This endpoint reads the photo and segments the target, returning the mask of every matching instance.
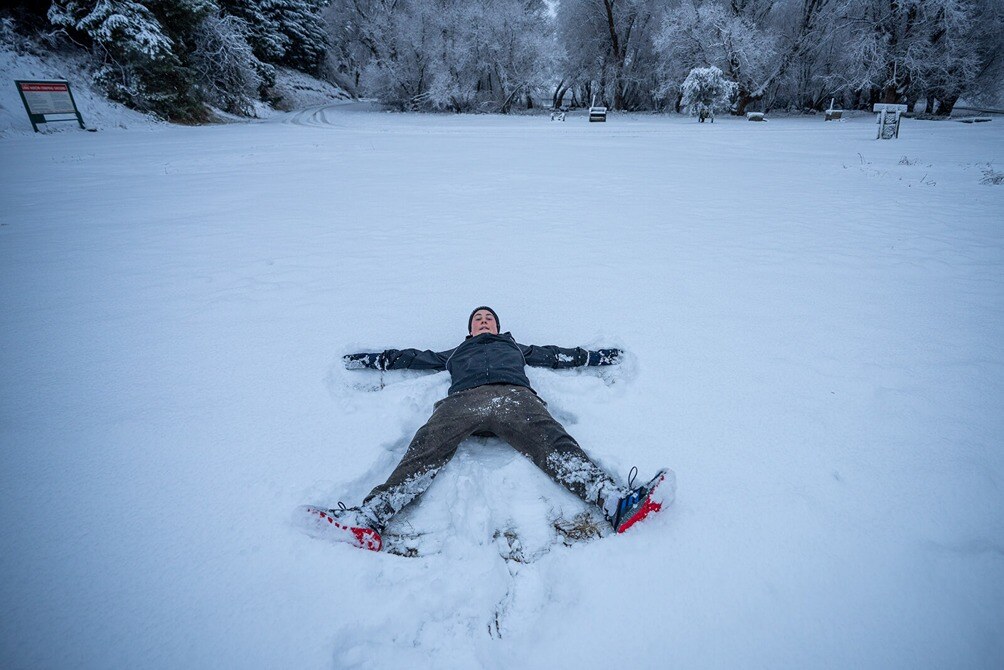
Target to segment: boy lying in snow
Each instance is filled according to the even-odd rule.
[[[405,455],[386,482],[372,489],[361,505],[330,510],[307,506],[304,510],[327,523],[336,538],[378,552],[382,547],[381,533],[390,519],[429,488],[434,477],[454,455],[460,442],[474,434],[491,434],[503,439],[528,458],[555,481],[585,501],[598,505],[619,534],[661,506],[650,498],[653,490],[662,481],[665,471],[661,471],[645,486],[622,488],[590,458],[546,409],[546,403],[535,394],[524,371],[525,366],[561,368],[618,364],[621,351],[617,349],[588,350],[519,345],[509,333],[499,334],[499,319],[493,309],[483,306],[474,310],[467,321],[469,334],[464,342],[452,350],[438,352],[409,349],[347,355],[343,358],[347,368],[449,370],[453,382],[446,398],[437,402],[430,420],[414,435]]]

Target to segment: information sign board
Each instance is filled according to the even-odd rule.
[[[59,121],[77,121],[81,128],[85,128],[82,118],[77,108],[68,81],[37,81],[15,80],[16,84],[30,121],[34,130],[38,133],[38,124]]]

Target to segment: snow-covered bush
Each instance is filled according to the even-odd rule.
[[[713,114],[716,110],[725,109],[731,106],[731,102],[738,90],[737,83],[727,80],[720,68],[712,66],[711,67],[697,68],[692,69],[681,86],[682,99],[680,104],[691,114],[696,113],[709,112]]]

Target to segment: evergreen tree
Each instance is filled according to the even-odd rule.
[[[318,73],[326,51],[328,39],[322,15],[323,8],[328,4],[328,0],[221,0],[220,4],[226,12],[243,20],[250,30],[248,41],[253,48],[255,56],[264,63],[287,66],[313,74]]]
[[[143,111],[150,111],[168,119],[191,122],[203,120],[205,114],[192,86],[191,76],[176,53],[177,45],[160,18],[188,19],[192,8],[204,5],[204,0],[197,0],[188,7],[180,0],[155,4],[164,12],[159,17],[145,4],[131,0],[55,0],[49,9],[48,18],[53,25],[63,29],[76,39],[89,45],[100,64],[94,79],[106,88],[111,98]]]
[[[273,7],[280,32],[286,37],[288,46],[279,63],[312,74],[317,74],[324,59],[328,43],[328,36],[323,22],[322,9],[327,4],[325,0],[277,0]]]
[[[289,46],[289,39],[281,30],[277,9],[283,0],[220,0],[220,4],[225,13],[241,18],[249,28],[248,42],[252,47],[257,58],[266,63],[278,63]]]

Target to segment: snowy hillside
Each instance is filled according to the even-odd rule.
[[[148,132],[9,134],[0,141],[0,304],[4,326],[0,336],[1,666],[8,668],[612,668],[999,668],[1004,657],[1004,351],[1004,186],[987,183],[1004,169],[1004,124],[905,121],[899,141],[875,142],[873,120],[774,119],[766,123],[613,114],[606,125],[523,117],[392,115],[345,104],[278,116],[266,122],[203,127],[151,126]],[[498,440],[470,439],[401,526],[423,537],[420,558],[371,553],[309,537],[292,520],[299,504],[352,504],[386,476],[449,385],[447,376],[343,370],[343,353],[392,347],[450,348],[461,341],[471,307],[493,305],[506,329],[523,343],[623,347],[628,362],[602,372],[529,370],[535,388],[585,449],[619,477],[671,466],[679,481],[675,505],[624,535],[564,547],[550,523],[583,507]],[[521,538],[523,562],[500,558],[505,530]]]
[[[82,60],[65,57],[50,56],[44,59],[23,49],[15,49],[12,44],[0,42],[0,72],[2,79],[0,90],[0,137],[11,134],[30,135],[33,131],[14,81],[19,79],[58,80],[68,81],[77,106],[87,126],[105,129],[134,129],[158,124],[155,119],[110,101],[99,92],[93,89],[86,65]],[[55,132],[80,129],[76,122],[60,122],[44,125],[43,132]]]
[[[0,137],[7,135],[32,135],[33,131],[14,81],[19,79],[68,80],[74,99],[87,127],[103,130],[116,129],[136,130],[142,128],[155,127],[163,123],[152,116],[143,114],[111,101],[92,86],[88,66],[83,60],[62,56],[50,55],[43,59],[24,48],[16,49],[15,45],[0,42],[0,72],[3,82],[0,92]],[[328,104],[349,100],[348,94],[340,88],[297,71],[279,67],[277,71],[276,85],[269,91],[276,108],[287,110]],[[40,126],[43,134],[79,130],[76,122],[61,122]],[[266,103],[257,103],[255,113],[262,118],[269,118],[277,112]],[[248,123],[248,119],[216,112],[215,116],[220,120]]]

